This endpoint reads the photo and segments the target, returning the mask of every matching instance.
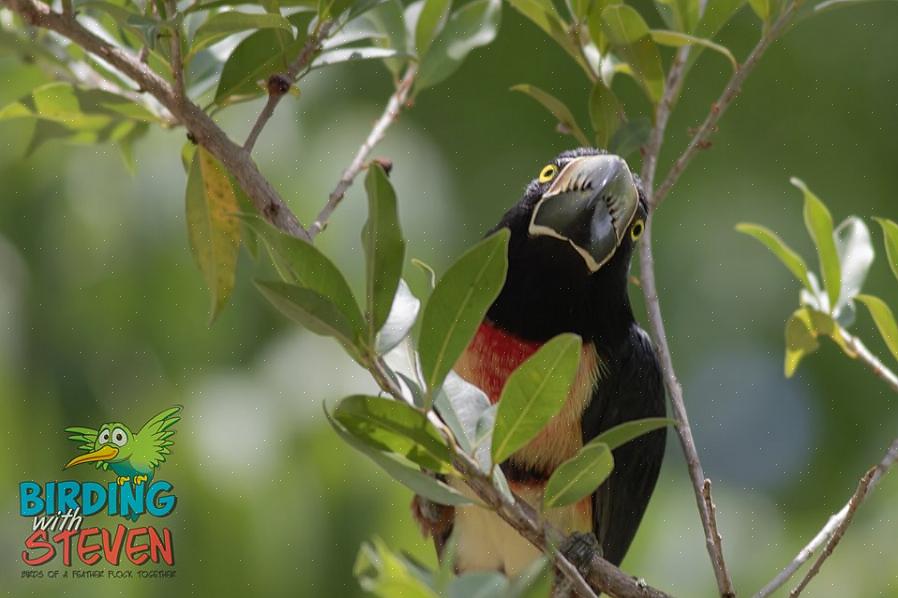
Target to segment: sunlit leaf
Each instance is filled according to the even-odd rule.
[[[351,47],[347,48],[340,48],[323,52],[314,59],[311,64],[311,69],[317,69],[342,63],[347,62],[392,58],[398,55],[397,51],[389,48],[373,47]]]
[[[415,46],[419,56],[424,57],[433,41],[440,33],[448,20],[452,3],[452,0],[424,0],[423,6],[415,28]]]
[[[477,48],[491,43],[497,34],[501,18],[501,0],[473,0],[452,13],[440,35],[433,41],[426,55],[422,59],[416,84],[416,90],[422,90],[442,82],[456,71],[470,52]]]
[[[210,321],[214,321],[227,302],[234,287],[237,257],[240,244],[240,229],[236,214],[240,209],[226,169],[203,147],[198,147],[189,173],[186,192],[186,217],[191,251],[211,293],[212,301]]]
[[[767,247],[793,274],[808,290],[814,290],[809,278],[807,266],[802,258],[793,250],[774,232],[763,226],[749,223],[741,223],[736,225],[736,230],[753,237]]]
[[[846,219],[836,227],[834,232],[836,247],[841,269],[841,288],[838,302],[835,306],[835,312],[839,317],[842,310],[851,305],[852,301],[860,292],[874,258],[874,253],[870,233],[865,223],[857,217],[853,216]]]
[[[417,466],[413,465],[394,454],[384,452],[357,438],[336,421],[325,406],[325,417],[339,436],[351,446],[372,460],[394,479],[410,489],[416,494],[436,503],[445,505],[456,506],[473,504],[473,502],[448,484],[422,472]]]
[[[791,377],[794,373],[802,359],[807,355],[816,351],[819,346],[809,308],[800,308],[793,313],[787,322],[785,330],[786,347],[785,364],[784,368],[786,377]]]
[[[793,177],[790,182],[802,191],[804,196],[804,218],[806,227],[816,246],[824,285],[829,299],[830,310],[837,304],[841,287],[841,269],[833,232],[833,220],[829,211],[823,203],[800,179]]]
[[[597,146],[603,148],[608,148],[612,138],[623,122],[623,108],[619,101],[612,91],[601,82],[597,82],[593,87],[589,102],[589,113],[593,129],[595,133]]]
[[[580,338],[573,334],[565,333],[555,337],[543,345],[508,377],[501,394],[492,440],[492,458],[495,463],[501,463],[535,437],[561,409],[567,400],[568,392],[579,367],[581,344]]]
[[[748,0],[750,7],[759,18],[765,23],[769,21],[771,14],[771,5],[770,0]]]
[[[576,60],[580,60],[580,54],[568,31],[568,25],[561,17],[551,0],[508,0],[509,4],[545,32],[563,49]],[[604,0],[595,0],[600,3]]]
[[[504,283],[508,263],[506,251],[510,234],[507,229],[502,229],[479,243],[465,253],[439,280],[423,312],[419,348],[422,369],[428,393],[432,396],[476,332],[489,307],[498,295]]]
[[[353,572],[363,590],[381,598],[438,598],[438,594],[416,575],[412,572],[406,563],[400,558],[392,553],[386,545],[380,539],[375,539],[372,544],[366,543],[362,545],[353,568]]]
[[[358,395],[353,395],[340,401],[333,412],[333,416],[343,427],[357,438],[379,449],[396,453],[423,467],[437,473],[449,473],[452,469],[451,465],[452,453],[437,429],[427,420],[427,416],[421,411],[403,402],[389,398]]]
[[[656,44],[672,47],[678,47],[696,45],[705,47],[711,49],[725,57],[730,63],[734,71],[738,68],[738,63],[735,57],[729,49],[708,39],[702,38],[679,32],[674,31],[653,29],[651,32],[651,37]]]
[[[511,90],[521,92],[533,98],[549,111],[557,120],[563,131],[571,135],[577,140],[580,145],[587,146],[591,145],[588,138],[578,124],[575,118],[567,106],[560,100],[548,93],[534,86],[527,84],[520,84],[512,87]]]
[[[600,443],[595,444],[591,443],[582,448],[575,456],[559,465],[552,474],[546,485],[543,497],[543,506],[548,509],[566,506],[574,503],[592,494],[607,478],[612,472],[614,465],[614,461],[611,450],[607,445]]]
[[[893,356],[898,361],[898,326],[892,311],[886,303],[877,297],[870,295],[861,294],[855,298],[865,305],[873,318],[879,332]]]
[[[884,237],[884,244],[886,249],[886,253],[890,267],[897,280],[898,278],[898,223],[888,219],[882,218],[876,218],[882,229]]]

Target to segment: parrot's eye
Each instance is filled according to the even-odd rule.
[[[97,440],[99,444],[106,444],[109,440],[110,432],[108,429],[104,429],[99,435]]]
[[[112,440],[117,446],[122,446],[126,443],[127,437],[124,431],[120,428],[116,428],[112,433]]]
[[[541,171],[538,178],[538,183],[545,183],[550,181],[557,175],[558,171],[558,167],[553,164],[547,164]]]
[[[632,240],[635,241],[639,239],[644,232],[645,224],[644,220],[642,218],[638,218],[633,224],[630,230],[630,235]]]

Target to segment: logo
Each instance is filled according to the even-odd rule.
[[[177,503],[172,484],[159,478],[159,470],[170,455],[181,406],[176,406],[157,414],[135,432],[122,422],[105,423],[96,428],[70,427],[65,430],[81,452],[66,463],[63,470],[91,463],[106,478],[106,482],[65,480],[44,482],[24,481],[19,483],[19,514],[32,520],[32,530],[23,543],[22,561],[32,569],[23,572],[23,577],[42,577],[44,572],[33,569],[59,560],[64,568],[80,565],[94,566],[102,562],[115,568],[121,564],[174,566],[174,549],[171,529],[144,523],[148,517],[163,518],[171,514]],[[93,570],[71,570],[72,577],[131,577],[132,571]],[[128,522],[110,526],[91,526],[89,518],[103,513],[115,519],[122,518]],[[47,577],[69,577],[69,570],[47,571]],[[174,569],[154,572],[153,577],[174,576]]]

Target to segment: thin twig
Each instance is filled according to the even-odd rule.
[[[330,217],[343,198],[356,176],[365,168],[366,160],[374,146],[382,140],[388,128],[395,122],[406,102],[417,73],[416,65],[412,63],[407,68],[405,73],[391,96],[383,113],[375,123],[364,143],[360,146],[353,159],[343,172],[335,188],[330,194],[327,202],[309,228],[309,235],[312,239],[325,228]]]
[[[816,551],[826,544],[826,548],[802,582],[794,591],[801,592],[813,576],[810,571],[816,574],[823,562],[832,552],[851,521],[854,512],[872,491],[884,475],[898,459],[898,437],[891,444],[882,460],[864,476],[848,503],[837,513],[831,517],[823,527],[814,537],[780,573],[757,593],[753,598],[766,598],[787,582]]]
[[[174,82],[173,89],[175,97],[178,101],[182,102],[186,100],[186,94],[184,80],[184,67],[182,59],[181,46],[181,24],[179,19],[174,19],[177,12],[177,4],[176,0],[167,0],[168,18],[173,20],[174,24],[171,36],[171,68]],[[140,55],[138,59],[140,62]]]
[[[716,129],[718,121],[739,94],[746,79],[756,66],[767,49],[780,35],[790,23],[798,7],[802,4],[802,0],[793,0],[786,5],[779,16],[763,33],[760,39],[744,63],[734,72],[717,101],[713,103],[710,111],[684,151],[672,166],[663,182],[653,194],[651,205],[655,207],[660,204],[675,184],[689,163],[698,151],[708,147],[710,137]]]
[[[200,107],[189,101],[179,101],[171,85],[131,53],[102,39],[81,25],[74,19],[69,19],[54,11],[47,5],[35,0],[0,0],[0,4],[18,14],[29,24],[56,32],[92,54],[105,61],[129,77],[170,111],[188,130],[196,141],[216,157],[235,178],[261,215],[273,225],[287,233],[308,240],[308,233],[271,184],[260,172],[248,153],[232,141]]]
[[[289,89],[297,80],[301,71],[305,70],[309,66],[314,55],[321,47],[322,42],[326,39],[335,23],[332,19],[323,22],[310,34],[297,58],[290,64],[286,73],[273,75],[266,83],[268,98],[265,105],[256,120],[243,146],[244,150],[251,153],[254,146],[261,132],[274,113],[277,106]]]
[[[724,597],[735,596],[735,590],[725,559],[716,520],[716,511],[711,494],[711,483],[705,476],[696,448],[682,393],[673,364],[661,313],[654,268],[652,248],[652,219],[649,217],[640,245],[640,277],[651,329],[657,346],[666,385],[677,424],[677,432],[686,461],[704,531],[707,551],[710,557],[720,595]],[[652,192],[657,165],[669,118],[681,90],[690,51],[688,46],[678,50],[669,70],[661,100],[656,108],[655,123],[645,150],[642,172],[642,177],[650,209],[655,205]]]
[[[883,380],[890,386],[893,391],[898,392],[898,376],[883,364],[865,345],[858,337],[850,334],[843,329],[840,329],[840,333],[848,347],[855,353],[857,358],[872,371],[875,375]]]

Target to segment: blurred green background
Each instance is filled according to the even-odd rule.
[[[185,176],[178,157],[185,133],[156,131],[137,147],[138,173],[129,176],[114,148],[50,145],[24,159],[30,124],[14,121],[0,125],[0,411],[5,449],[0,455],[0,586],[8,595],[133,596],[360,596],[351,568],[360,543],[375,535],[431,564],[433,547],[421,538],[408,513],[411,494],[337,439],[323,419],[320,401],[375,387],[333,342],[302,331],[274,313],[250,285],[257,266],[244,252],[231,305],[212,327],[207,326],[208,297],[188,249],[183,212]],[[798,285],[765,249],[732,229],[741,220],[768,224],[815,264],[802,222],[800,194],[787,180],[799,175],[828,203],[837,221],[852,213],[865,218],[882,246],[870,216],[898,217],[898,46],[898,5],[874,3],[829,13],[802,23],[771,49],[714,136],[713,149],[700,154],[655,217],[656,257],[663,311],[701,455],[714,486],[724,544],[738,589],[746,596],[772,577],[847,499],[861,476],[895,436],[898,398],[859,364],[847,360],[827,340],[790,381],[782,377],[783,323],[797,303]],[[527,81],[565,98],[585,123],[587,83],[575,66],[535,27],[506,6],[498,40],[473,54],[451,80],[419,96],[374,154],[392,158],[408,252],[442,270],[518,199],[526,183],[555,153],[572,145],[537,104],[508,87]],[[174,580],[69,582],[22,579],[21,551],[32,522],[17,515],[19,480],[99,479],[92,468],[61,469],[76,452],[62,429],[114,420],[137,426],[171,403],[185,406],[171,457],[159,474],[174,484],[179,505],[165,523],[173,529],[177,570]],[[305,222],[310,222],[384,104],[391,88],[385,68],[365,63],[310,75],[299,101],[286,100],[257,145],[257,160]],[[715,587],[681,452],[673,439],[657,490],[624,568],[679,596],[713,596]],[[812,596],[898,596],[898,475],[885,478],[809,591]],[[706,51],[692,73],[670,125],[661,172],[679,152],[726,80],[728,64]],[[356,184],[319,242],[361,290],[360,233],[366,201]],[[760,28],[747,8],[722,33],[723,42],[745,57]],[[898,307],[898,287],[879,255],[866,288]],[[219,120],[240,139],[261,107],[255,103],[226,110]],[[5,103],[28,90],[9,76],[15,62],[0,54],[0,100]],[[865,314],[854,328],[883,359],[887,353]],[[411,266],[405,274],[419,295],[425,291],[423,276]],[[638,92],[628,81],[620,93],[638,110]]]

